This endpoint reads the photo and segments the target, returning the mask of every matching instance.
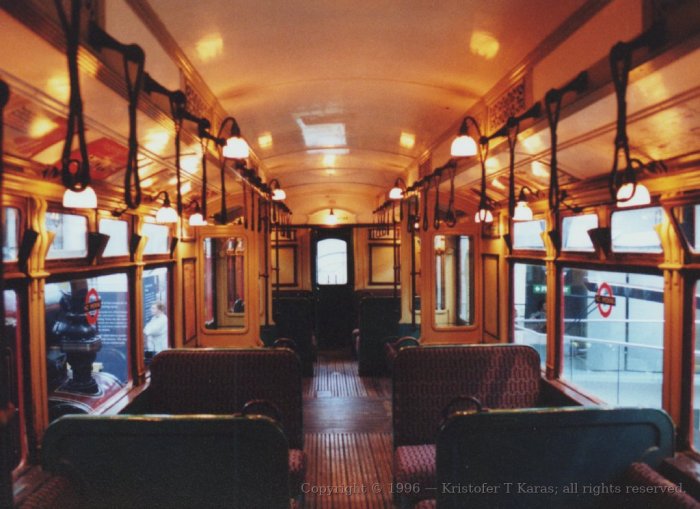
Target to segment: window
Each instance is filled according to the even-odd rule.
[[[129,300],[128,279],[125,273],[82,278],[61,282],[47,283],[45,289],[45,316],[46,326],[47,380],[49,395],[49,412],[51,420],[68,413],[89,413],[116,393],[128,380]]]
[[[620,253],[661,253],[662,249],[660,239],[654,228],[663,221],[663,212],[661,207],[652,207],[647,208],[613,212],[611,223],[612,251]]]
[[[5,339],[5,344],[9,347],[11,355],[12,376],[10,378],[10,399],[17,410],[16,414],[9,427],[9,436],[10,466],[12,471],[21,465],[26,456],[27,451],[25,413],[24,408],[21,361],[20,309],[18,295],[14,290],[4,290],[4,297],[5,315],[3,332]]]
[[[545,220],[535,220],[531,221],[525,221],[513,222],[513,247],[516,249],[521,249],[544,250],[545,248],[544,241],[541,234],[545,231]]]
[[[673,213],[677,220],[682,233],[691,249],[695,253],[700,252],[700,222],[698,219],[700,212],[700,205],[696,204],[688,204],[673,208]]]
[[[170,229],[168,226],[150,223],[144,223],[142,227],[142,236],[147,237],[143,255],[166,254],[170,253],[169,237],[170,235]]]
[[[102,255],[104,257],[125,256],[129,256],[129,233],[128,222],[123,220],[101,219],[99,222],[99,232],[110,236],[108,243]]]
[[[246,326],[245,303],[246,290],[245,279],[245,239],[238,237],[207,238],[203,240],[204,278],[204,305],[205,327],[209,329],[240,329]]]
[[[18,209],[13,207],[4,207],[3,226],[2,230],[3,261],[16,261],[18,257],[18,253],[20,232],[20,213]]]
[[[566,268],[562,274],[564,289],[564,377],[610,404],[654,407],[661,408],[662,386],[664,309],[663,296],[664,283],[662,276],[620,272],[597,271],[584,269]]]
[[[47,259],[58,259],[81,258],[87,256],[87,238],[88,226],[87,217],[80,215],[66,214],[54,212],[46,212],[46,229],[55,234],[54,239],[47,254]]]
[[[700,376],[697,375],[700,370],[700,326],[700,313],[697,312],[700,310],[700,284],[696,282],[695,291],[695,305],[694,328],[695,337],[694,350],[694,368],[693,413],[693,435],[692,439],[693,447],[696,451],[700,450]]]
[[[598,227],[598,217],[595,213],[582,215],[564,217],[562,223],[563,236],[562,249],[564,251],[594,252],[594,247],[587,231]]]
[[[515,263],[513,267],[513,342],[530,345],[538,351],[543,367],[546,362],[546,330],[547,326],[546,311],[546,297],[547,293],[546,272],[544,266],[519,263]]]
[[[348,280],[347,242],[339,239],[325,239],[317,242],[316,269],[316,282],[320,285],[343,285],[347,284]]]
[[[144,325],[143,329],[145,358],[148,365],[155,354],[169,347],[168,291],[169,279],[168,269],[164,267],[143,270],[143,301],[144,305],[143,314]]]
[[[472,323],[472,285],[471,240],[470,236],[456,235],[435,235],[434,240],[435,268],[435,323],[438,327],[466,325]]]

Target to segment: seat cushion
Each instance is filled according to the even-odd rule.
[[[437,505],[436,499],[426,499],[419,502],[415,505],[414,509],[436,509]]]
[[[436,477],[436,446],[433,444],[423,444],[425,445],[401,446],[395,449],[394,456],[394,477],[395,483],[403,483],[418,484],[418,488],[417,492],[412,492],[412,498],[421,499],[430,496],[434,496],[437,484]]]
[[[305,452],[299,449],[289,449],[289,471],[290,487],[292,496],[295,496],[301,493],[301,486],[305,481],[305,477],[307,464],[307,460]]]

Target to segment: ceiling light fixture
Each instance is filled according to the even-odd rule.
[[[529,207],[525,191],[527,190],[530,195],[536,195],[537,193],[527,186],[523,186],[520,191],[517,203],[512,217],[513,221],[531,221],[533,218],[533,210]]]
[[[451,154],[456,157],[468,157],[478,154],[481,167],[480,199],[477,212],[475,213],[474,220],[477,223],[489,223],[493,222],[493,218],[491,202],[486,193],[486,159],[488,158],[489,144],[489,138],[482,135],[479,125],[475,118],[467,115],[464,119],[460,128],[460,136],[453,141],[451,149]],[[475,139],[468,135],[469,123],[473,124],[479,139],[478,147]]]
[[[324,222],[328,225],[333,226],[338,224],[339,220],[337,216],[335,215],[334,210],[333,208],[330,208],[329,213],[326,217]]]
[[[166,191],[162,191],[157,194],[154,200],[156,200],[162,195],[164,195],[164,199],[163,204],[158,210],[155,218],[157,223],[162,224],[168,224],[177,223],[179,220],[179,216],[176,210],[172,208],[170,199],[168,194]]]
[[[282,188],[278,179],[272,179],[268,185],[270,189],[271,193],[271,197],[273,201],[282,201],[286,199],[286,192]]]

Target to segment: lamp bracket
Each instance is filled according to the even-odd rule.
[[[145,54],[142,48],[136,44],[124,44],[117,40],[100,27],[93,19],[89,24],[88,41],[97,49],[108,48],[116,51],[122,54],[129,61],[138,63],[145,61]]]

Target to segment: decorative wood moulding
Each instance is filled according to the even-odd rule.
[[[516,116],[524,112],[527,108],[528,104],[527,100],[526,79],[523,77],[522,79],[491,103],[488,106],[488,128],[485,133],[490,133],[494,132],[507,122],[508,118],[512,116]]]

